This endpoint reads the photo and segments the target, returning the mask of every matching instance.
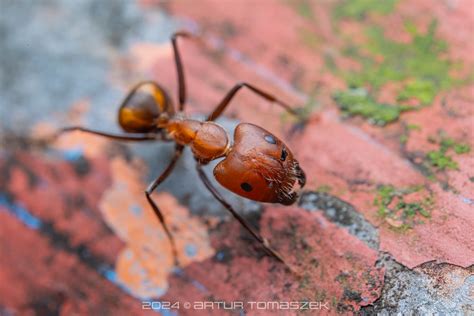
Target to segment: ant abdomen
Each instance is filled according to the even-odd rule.
[[[170,114],[167,117],[174,115],[174,108],[171,99],[163,88],[153,82],[143,82],[133,88],[122,103],[119,110],[118,121],[124,131],[132,133],[144,133],[153,132],[159,129],[158,126],[160,115],[164,113]]]

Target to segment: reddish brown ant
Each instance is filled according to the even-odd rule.
[[[258,126],[242,122],[236,127],[233,144],[224,128],[213,122],[222,114],[238,91],[245,87],[267,100],[277,104],[293,115],[298,116],[297,111],[275,97],[248,83],[238,83],[231,89],[204,122],[186,118],[182,115],[186,102],[186,89],[182,62],[177,44],[178,37],[194,37],[186,32],[177,32],[171,38],[178,78],[179,112],[176,113],[171,99],[165,89],[153,81],[140,82],[132,88],[121,104],[118,114],[118,120],[121,127],[126,133],[114,134],[93,130],[77,126],[60,129],[55,137],[65,132],[80,131],[94,134],[118,140],[131,141],[145,141],[149,140],[172,141],[176,143],[174,156],[160,176],[149,185],[145,192],[146,197],[164,229],[172,246],[175,264],[179,265],[174,239],[159,208],[151,197],[151,193],[170,175],[182,153],[185,146],[190,146],[196,161],[196,168],[201,180],[214,197],[262,244],[266,251],[279,261],[286,264],[281,255],[240,215],[225,200],[212,184],[201,167],[215,159],[224,158],[214,169],[214,176],[221,185],[240,196],[256,201],[289,205],[294,203],[298,196],[292,189],[296,181],[302,188],[306,182],[305,174],[287,146],[273,134]]]

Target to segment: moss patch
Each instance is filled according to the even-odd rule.
[[[409,82],[402,88],[398,95],[397,100],[402,102],[406,101],[410,101],[411,99],[415,99],[419,101],[421,105],[428,105],[432,103],[436,94],[436,87],[434,83],[430,81],[426,80],[414,80],[416,81]]]
[[[402,111],[406,110],[403,106],[378,103],[368,91],[364,88],[355,88],[344,91],[339,91],[334,94],[333,98],[336,102],[344,115],[351,116],[361,116],[365,118],[370,122],[377,125],[383,125],[397,120]]]
[[[366,34],[368,41],[365,48],[369,51],[370,55],[361,56],[364,66],[363,71],[351,73],[352,81],[361,85],[368,84],[376,90],[386,83],[391,81],[404,82],[408,80],[404,85],[404,97],[412,96],[416,94],[421,94],[430,92],[434,88],[445,88],[449,87],[452,80],[449,75],[451,64],[452,63],[442,57],[447,51],[447,44],[442,40],[436,38],[437,21],[433,20],[424,34],[420,33],[412,24],[408,23],[405,31],[410,34],[411,38],[410,43],[401,43],[386,38],[382,29],[376,26],[367,29]],[[376,61],[373,57],[378,57]]]
[[[362,20],[369,14],[374,13],[383,14],[387,14],[393,11],[397,0],[344,0],[336,6],[333,12],[333,15],[335,19],[348,18]]]
[[[432,21],[425,33],[421,33],[411,24],[407,22],[405,30],[412,37],[409,43],[396,42],[385,37],[383,30],[376,26],[371,27],[366,30],[367,42],[364,46],[359,46],[349,43],[344,53],[359,62],[361,66],[361,70],[345,72],[341,74],[345,79],[349,89],[344,91],[339,91],[334,94],[335,101],[344,113],[363,116],[370,121],[381,125],[395,121],[403,111],[413,110],[432,103],[438,92],[451,86],[453,82],[450,73],[452,63],[443,57],[447,50],[447,44],[435,36],[437,25],[436,21]],[[390,105],[378,102],[378,93],[389,83],[397,87],[395,100]]]
[[[407,188],[397,188],[391,185],[382,185],[377,188],[377,192],[374,201],[374,205],[377,206],[377,212],[378,216],[384,219],[386,223],[388,223],[393,230],[404,231],[411,228],[416,224],[423,223],[419,219],[419,215],[426,218],[430,218],[430,210],[433,204],[431,195],[423,198],[419,198],[414,201],[408,201],[407,198],[410,194],[423,190],[423,186],[414,186]]]
[[[427,153],[426,158],[429,164],[433,167],[439,170],[443,170],[447,169],[456,170],[458,169],[458,163],[453,160],[451,156],[447,155],[445,151],[439,150],[437,151],[431,151]]]
[[[311,2],[310,0],[291,0],[287,2],[298,14],[304,18],[309,20],[313,20],[314,16],[312,11]]]
[[[458,155],[468,153],[472,150],[468,144],[458,142],[453,139],[448,137],[444,135],[441,135],[439,140],[433,139],[435,138],[430,138],[431,141],[438,143],[439,147],[437,150],[426,152],[425,160],[429,166],[437,171],[450,170],[458,170],[459,168],[458,164],[452,157],[453,152]]]

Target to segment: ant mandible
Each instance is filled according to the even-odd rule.
[[[179,112],[176,113],[173,103],[166,90],[154,81],[142,81],[135,85],[121,103],[118,114],[118,123],[126,133],[114,134],[76,126],[62,128],[55,134],[55,138],[66,132],[80,131],[122,141],[147,141],[151,140],[172,141],[176,143],[174,155],[162,173],[145,190],[146,198],[160,222],[171,244],[175,265],[179,266],[177,251],[174,239],[158,206],[151,197],[152,192],[170,175],[182,153],[185,146],[190,146],[196,162],[196,168],[200,178],[210,192],[244,227],[264,248],[272,256],[289,267],[283,258],[242,216],[237,213],[212,184],[204,172],[202,167],[214,159],[224,158],[213,170],[214,176],[221,185],[240,196],[256,201],[291,205],[297,200],[298,195],[293,189],[296,182],[303,188],[306,181],[305,174],[289,149],[283,142],[271,133],[260,127],[249,123],[241,123],[235,128],[233,145],[225,129],[213,122],[222,114],[238,91],[245,87],[268,101],[276,103],[292,115],[298,116],[297,111],[267,92],[245,82],[236,84],[226,95],[204,122],[186,118],[183,114],[186,102],[186,89],[183,66],[177,43],[178,38],[196,38],[190,33],[181,31],[172,35],[171,39],[178,79]]]

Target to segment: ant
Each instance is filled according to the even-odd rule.
[[[232,207],[212,184],[203,170],[203,166],[213,160],[223,158],[213,170],[214,176],[223,187],[241,196],[255,201],[290,205],[297,201],[298,195],[293,189],[296,182],[303,188],[306,181],[305,174],[289,149],[280,139],[259,126],[247,123],[241,123],[236,127],[233,142],[224,128],[214,122],[222,114],[238,91],[245,87],[261,97],[280,106],[292,115],[299,116],[298,112],[272,95],[250,84],[244,82],[236,84],[225,96],[204,122],[186,118],[183,113],[186,102],[186,87],[182,61],[177,43],[178,38],[198,38],[190,33],[182,31],[173,34],[171,39],[178,80],[179,111],[176,112],[173,102],[164,88],[154,81],[143,81],[133,86],[122,102],[118,112],[118,122],[125,133],[115,134],[94,130],[78,126],[62,128],[55,134],[54,138],[71,131],[80,131],[122,141],[149,141],[154,140],[175,142],[175,151],[173,157],[164,170],[145,190],[146,198],[160,222],[171,244],[175,265],[179,266],[175,241],[158,206],[151,196],[152,192],[170,175],[181,155],[185,146],[190,147],[196,161],[196,169],[201,180],[210,192],[264,248],[274,258],[288,266],[282,256],[270,246],[268,240],[264,238],[239,214]]]

